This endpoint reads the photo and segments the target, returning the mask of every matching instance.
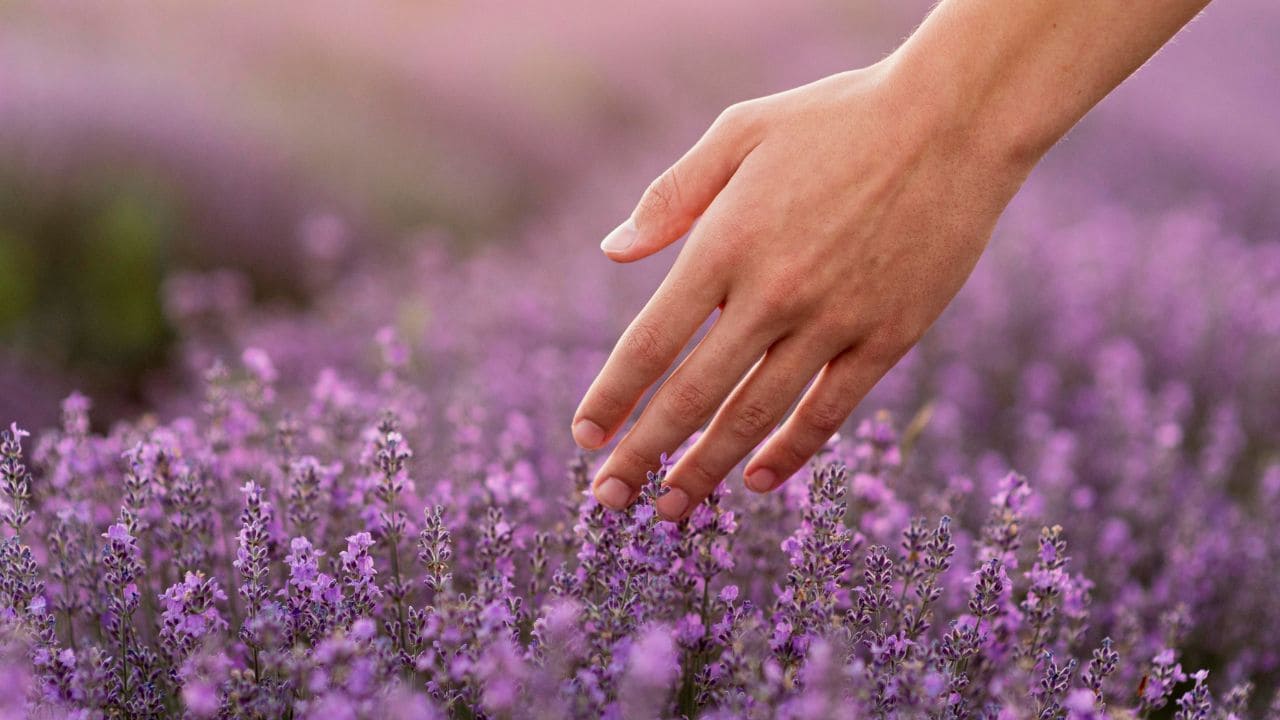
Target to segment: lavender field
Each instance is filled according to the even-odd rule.
[[[768,495],[747,492],[738,471],[684,522],[661,522],[652,505],[662,473],[628,512],[607,512],[586,490],[601,455],[577,452],[568,432],[573,410],[620,332],[659,282],[674,255],[618,267],[599,254],[598,239],[630,211],[644,185],[690,144],[725,105],[878,59],[914,27],[927,3],[648,3],[626,10],[581,2],[384,3],[358,12],[338,4],[139,3],[129,11],[103,3],[62,1],[0,6],[0,671],[0,717],[73,718],[1198,718],[1280,718],[1280,5],[1262,0],[1219,1],[1054,148],[1009,208],[972,279],[920,344],[885,378],[811,468]]]

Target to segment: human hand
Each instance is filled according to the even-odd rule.
[[[887,62],[729,108],[685,156],[647,188],[631,218],[608,236],[601,247],[614,262],[641,260],[679,239],[697,222],[665,280],[622,336],[575,413],[572,435],[584,449],[600,448],[618,432],[646,390],[667,371],[702,323],[719,307],[722,311],[707,334],[658,390],[598,472],[593,488],[600,503],[617,510],[630,504],[663,453],[671,453],[709,420],[705,434],[671,467],[657,511],[668,520],[684,519],[751,450],[768,436],[803,392],[795,411],[745,466],[745,485],[758,493],[776,489],[822,447],[876,382],[914,345],[961,287],[979,257],[1002,210],[1020,186],[1034,161],[1000,147],[998,134],[929,107]]]

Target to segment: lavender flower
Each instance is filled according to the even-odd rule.
[[[292,461],[288,469],[288,489],[287,518],[293,531],[303,536],[316,529],[322,509],[322,491],[332,483],[332,479],[341,469],[340,465],[327,467],[321,465],[315,457],[305,456]]]
[[[450,561],[452,557],[451,537],[443,518],[443,508],[438,505],[425,510],[425,522],[419,535],[418,558],[426,567],[426,574],[423,581],[427,588],[436,593],[440,593],[449,587],[451,577],[450,570]]]
[[[268,526],[272,506],[264,500],[262,488],[251,480],[241,488],[244,498],[244,507],[240,516],[240,530],[236,540],[238,544],[234,566],[239,572],[240,580],[239,594],[245,599],[247,616],[252,618],[260,612],[270,593],[267,585],[268,565]]]
[[[341,621],[345,624],[349,624],[359,619],[371,615],[382,593],[375,579],[377,572],[373,558],[368,551],[375,543],[368,532],[361,532],[346,538],[347,546],[341,553],[342,586],[344,590],[340,614]]]
[[[618,687],[618,716],[624,720],[637,720],[667,715],[674,684],[680,672],[675,645],[670,628],[658,624],[640,629],[627,651],[627,664]]]
[[[1094,650],[1092,658],[1085,668],[1082,674],[1082,681],[1084,685],[1093,695],[1092,706],[1100,713],[1105,712],[1105,705],[1104,683],[1114,673],[1119,662],[1119,655],[1115,652],[1113,643],[1110,637],[1106,637],[1099,648]]]
[[[207,578],[198,573],[187,572],[183,582],[171,586],[160,597],[162,608],[161,626],[159,642],[162,650],[175,673],[198,646],[208,636],[218,634],[228,626],[215,604],[228,599],[215,578]]]
[[[958,549],[956,520],[946,515],[933,527],[918,519],[900,530],[900,551],[869,543],[846,525],[849,474],[838,464],[822,466],[787,511],[798,526],[784,542],[786,571],[775,570],[773,600],[767,611],[743,594],[771,594],[739,571],[753,547],[720,493],[679,526],[659,521],[653,507],[664,474],[655,472],[637,507],[622,515],[606,512],[585,494],[579,507],[575,546],[553,545],[550,534],[512,524],[522,508],[480,504],[460,538],[450,531],[443,504],[426,509],[417,544],[421,571],[402,568],[403,621],[384,578],[395,566],[396,554],[374,552],[379,543],[368,529],[348,534],[335,563],[308,537],[294,537],[278,566],[271,551],[275,522],[264,486],[247,482],[230,563],[245,613],[234,633],[220,606],[229,600],[218,575],[220,505],[205,500],[219,474],[192,471],[179,454],[215,461],[185,430],[158,444],[135,445],[130,464],[140,492],[140,522],[157,506],[173,514],[172,546],[145,551],[123,522],[110,526],[103,555],[105,672],[92,672],[99,642],[82,626],[82,653],[61,649],[57,624],[84,624],[73,602],[54,620],[34,552],[8,539],[0,598],[36,635],[33,669],[46,691],[44,706],[73,706],[127,714],[158,714],[167,702],[179,702],[192,717],[236,715],[312,717],[390,712],[401,703],[514,718],[531,706],[554,708],[556,717],[636,717],[703,712],[712,717],[768,714],[793,718],[848,705],[871,714],[909,714],[933,707],[943,718],[1008,713],[1046,718],[1102,718],[1107,680],[1123,672],[1123,658],[1106,639],[1077,677],[1072,614],[1078,580],[1066,573],[1067,549],[1061,528],[1047,527],[1033,553],[1023,553],[1019,529],[1036,501],[1024,479],[1007,475],[994,495],[985,528],[960,528],[967,550]],[[1203,674],[1179,697],[1174,692],[1186,677],[1171,650],[1156,655],[1135,711],[1156,710],[1176,699],[1182,718],[1218,710]],[[384,540],[396,531],[405,450],[389,428],[382,436],[375,493],[381,508],[375,527]],[[151,583],[143,555],[202,565],[155,596],[158,624],[146,630],[143,587]],[[267,468],[279,461],[269,437],[231,441],[224,452],[252,455]],[[1159,639],[1166,647],[1182,642],[1189,631],[1187,611],[1165,613]],[[52,546],[67,562],[77,516],[63,513]],[[876,463],[894,454],[873,438],[858,440]],[[59,584],[85,583],[83,572],[58,572]],[[559,563],[549,588],[535,581],[552,562]],[[1232,692],[1229,707],[1244,707],[1246,692]],[[315,526],[363,521],[358,514]],[[198,520],[196,506],[216,517]]]
[[[381,538],[388,548],[390,575],[385,591],[394,608],[394,614],[387,622],[403,664],[407,666],[412,662],[406,636],[407,610],[405,600],[411,589],[402,578],[400,562],[399,545],[408,524],[407,516],[400,508],[400,497],[408,483],[405,473],[405,464],[414,455],[402,436],[396,429],[394,418],[387,416],[379,426],[375,461],[380,477],[374,493],[384,506],[378,515]]]
[[[1175,720],[1209,720],[1214,710],[1212,699],[1205,682],[1208,676],[1208,671],[1201,670],[1193,673],[1194,687],[1179,698],[1177,703],[1178,709],[1174,716]]]
[[[328,632],[333,625],[339,610],[341,598],[341,590],[336,580],[320,570],[320,558],[324,553],[315,549],[305,537],[298,537],[291,540],[290,551],[285,560],[289,573],[285,588],[281,592],[285,597],[285,604],[289,619],[290,645],[313,643]]]
[[[21,440],[29,434],[14,423],[8,429],[0,430],[0,480],[7,503],[5,514],[5,520],[15,534],[19,534],[31,519],[29,508],[31,497],[31,477],[22,461]]]
[[[216,342],[207,323],[185,342],[192,375],[208,377],[200,413],[198,393],[181,393],[156,414],[94,433],[83,398],[68,399],[60,429],[40,434],[23,471],[6,470],[5,509],[23,507],[21,533],[0,545],[0,629],[17,637],[27,703],[45,715],[239,717],[801,717],[843,712],[870,717],[977,717],[1248,716],[1250,681],[1266,699],[1274,693],[1274,588],[1280,469],[1269,464],[1267,375],[1245,358],[1274,355],[1264,311],[1249,310],[1240,359],[1208,362],[1189,346],[1233,347],[1219,330],[1176,328],[1154,311],[1162,291],[1143,285],[1140,257],[1095,258],[1086,239],[1064,229],[1048,256],[1073,284],[1130,292],[1139,322],[1063,289],[1041,288],[1057,305],[1009,310],[979,290],[956,299],[964,333],[945,330],[886,379],[872,400],[914,418],[900,436],[887,413],[871,416],[828,446],[805,476],[766,496],[734,492],[736,476],[680,525],[662,522],[654,511],[667,466],[652,474],[631,511],[609,513],[587,493],[595,459],[572,450],[560,426],[573,398],[567,380],[587,382],[599,358],[597,332],[524,303],[506,253],[468,261],[464,279],[424,252],[399,272],[358,269],[325,299],[332,337],[304,318],[241,318]],[[1170,251],[1268,268],[1280,265],[1214,231],[1193,242],[1151,225]],[[1214,301],[1267,309],[1275,295],[1254,275],[1236,271],[1237,284],[1215,286]],[[429,332],[371,333],[368,319],[407,307],[430,309]],[[1195,301],[1166,300],[1192,312],[1207,292],[1189,280],[1169,284]],[[85,542],[106,531],[108,548],[99,559]],[[1054,336],[1029,349],[1017,333],[1044,335]],[[471,332],[487,343],[483,352],[457,338]],[[372,352],[331,337],[374,340]],[[490,317],[488,292],[509,303]],[[217,349],[240,362],[209,366]]]
[[[1151,662],[1149,673],[1143,677],[1143,681],[1139,687],[1139,711],[1145,713],[1162,708],[1167,704],[1176,685],[1187,680],[1187,676],[1182,667],[1176,660],[1177,654],[1175,650],[1167,648],[1156,655]]]
[[[138,669],[133,666],[137,657],[137,630],[133,624],[133,616],[139,605],[140,590],[137,583],[143,572],[139,549],[134,538],[123,523],[112,524],[103,536],[107,541],[102,551],[103,585],[109,594],[103,624],[105,633],[111,638],[114,654],[110,660],[113,676],[107,700],[111,707],[126,713],[136,699],[131,693],[138,693]]]

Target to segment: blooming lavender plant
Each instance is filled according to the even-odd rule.
[[[1280,717],[1280,257],[1265,123],[1229,134],[1194,132],[1219,114],[1219,86],[1234,86],[1236,101],[1265,119],[1275,13],[1261,1],[1218,8],[1076,130],[1069,152],[1052,153],[1003,223],[973,279],[917,351],[910,353],[866,401],[906,422],[866,414],[810,471],[767,498],[722,490],[683,525],[659,523],[652,509],[663,475],[659,471],[632,512],[617,516],[585,497],[592,458],[575,455],[562,426],[629,310],[648,294],[661,268],[605,269],[581,228],[606,227],[607,216],[630,200],[608,188],[638,187],[640,179],[597,168],[567,168],[565,148],[582,146],[579,119],[556,115],[555,125],[478,127],[487,144],[546,159],[564,196],[535,218],[522,218],[514,246],[451,257],[436,234],[391,264],[359,263],[312,299],[311,312],[252,311],[245,278],[221,270],[171,283],[170,302],[189,388],[157,399],[154,412],[96,434],[83,396],[65,400],[59,427],[36,433],[34,449],[17,426],[0,431],[0,716],[44,713],[53,717]],[[95,61],[43,47],[26,32],[62,16],[36,7],[0,32],[0,51],[19,74],[0,80],[12,98],[38,92],[49,101],[5,105],[0,142],[73,148],[101,134],[82,130],[137,127],[139,146],[187,165],[238,132],[215,123],[194,156],[166,139],[191,136],[137,120],[187,94],[189,82],[151,92],[42,71]],[[733,7],[752,56],[767,42],[782,57],[768,84],[785,85],[847,58],[848,23],[805,10],[803,29],[778,21],[777,7]],[[642,152],[704,123],[712,108],[685,107],[665,135],[633,132],[672,89],[653,77],[649,60],[669,45],[671,6],[655,5],[627,42],[644,73],[589,62],[628,90],[617,98]],[[397,14],[351,29],[346,12],[324,13],[316,26],[360,41],[381,68],[413,74],[431,87],[455,88],[433,42],[406,65],[394,52],[403,45],[371,42],[386,24],[404,25]],[[451,97],[449,125],[476,132],[474,118],[511,117],[486,110],[496,94]],[[299,23],[246,24],[233,13],[214,13],[232,34],[286,38]],[[5,367],[0,402],[25,413],[23,387]],[[1204,54],[1224,49],[1248,57],[1225,78]],[[305,228],[309,244],[323,245],[335,222]],[[593,119],[625,153],[610,112]],[[457,16],[477,29],[491,21],[482,7]],[[180,37],[196,37],[207,16],[185,17]],[[224,71],[260,77],[267,57]],[[1200,91],[1168,93],[1164,82],[1174,74]],[[588,46],[587,57],[619,58],[619,46]],[[759,72],[730,73],[746,95]],[[833,28],[817,49],[812,25]],[[518,48],[497,62],[524,67]],[[529,173],[495,172],[513,186]],[[139,32],[103,38],[113,49]]]
[[[1181,649],[1195,631],[1189,609],[1174,602],[1150,633],[1133,613],[1093,603],[1094,586],[1076,571],[1067,525],[1039,524],[1045,500],[1025,477],[1008,473],[994,481],[984,512],[970,513],[958,479],[931,500],[935,520],[911,515],[892,489],[910,466],[891,424],[882,416],[829,448],[806,480],[781,494],[747,499],[741,510],[792,530],[743,534],[732,494],[719,490],[680,524],[661,522],[654,509],[666,469],[653,474],[638,503],[624,514],[607,511],[585,492],[589,466],[577,456],[560,488],[569,500],[529,506],[514,496],[438,480],[424,491],[418,455],[376,398],[383,381],[340,416],[267,392],[270,360],[259,356],[243,384],[231,365],[218,372],[204,418],[90,434],[77,413],[58,432],[60,447],[27,472],[17,428],[4,435],[5,498],[11,508],[0,589],[6,642],[20,657],[22,708],[109,717],[694,717],[799,717],[850,712],[873,717],[985,717],[1098,718],[1171,712],[1180,718],[1243,717],[1259,709],[1254,688],[1267,681],[1266,663],[1246,656],[1215,670],[1238,679],[1215,694],[1208,670],[1184,671]],[[41,488],[73,456],[89,457],[112,447],[118,454],[114,490],[93,479],[69,486],[73,500]],[[105,527],[96,559],[75,550],[85,529]],[[287,414],[300,419],[282,442],[277,420]],[[368,432],[352,434],[345,425],[362,416]]]
[[[906,420],[900,435],[889,414],[862,417],[804,474],[767,497],[737,492],[737,476],[680,525],[659,522],[652,507],[665,475],[656,471],[631,512],[613,515],[586,496],[593,458],[575,453],[561,427],[622,316],[583,299],[639,296],[653,277],[600,276],[593,257],[536,233],[513,249],[490,249],[461,261],[429,247],[394,266],[359,266],[317,300],[314,314],[252,314],[179,327],[195,391],[175,393],[153,414],[94,434],[85,397],[67,398],[59,427],[38,434],[28,458],[21,429],[9,427],[0,454],[5,525],[0,590],[4,644],[26,708],[114,716],[273,717],[398,715],[592,717],[814,717],[841,711],[876,717],[1246,717],[1263,715],[1280,677],[1280,610],[1272,582],[1280,573],[1280,469],[1275,460],[1278,267],[1275,243],[1200,207],[1121,209],[1102,203],[1067,219],[1056,218],[1033,186],[949,314],[868,400]],[[563,268],[573,285],[528,275],[529,258]]]

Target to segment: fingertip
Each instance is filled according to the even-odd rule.
[[[666,520],[673,522],[677,522],[682,519],[692,504],[689,494],[681,488],[673,486],[667,486],[668,490],[657,500],[656,507],[659,514]]]
[[[634,219],[629,218],[607,235],[601,244],[601,249],[609,260],[617,263],[624,264],[638,261],[657,253],[670,244],[672,240],[651,227],[643,232],[639,230]]]
[[[606,432],[600,425],[586,418],[581,418],[572,425],[571,434],[576,444],[584,450],[596,450],[605,443]]]
[[[605,255],[611,261],[620,264],[629,264],[644,258],[644,255],[638,255],[634,253],[612,253],[606,252]]]
[[[613,262],[621,264],[627,264],[642,260],[657,252],[661,247],[655,248],[648,246],[635,245],[630,247],[624,251],[615,251],[605,250],[606,257]]]
[[[631,487],[618,477],[610,476],[601,481],[596,483],[593,489],[593,495],[600,504],[612,510],[619,511],[623,510],[631,504],[635,494]]]
[[[627,252],[635,246],[638,233],[634,218],[629,218],[605,236],[601,244],[601,248],[609,258],[618,261],[627,261]]]
[[[776,472],[768,468],[758,468],[748,472],[744,478],[744,483],[749,490],[761,494],[770,492],[781,484],[781,480]]]

